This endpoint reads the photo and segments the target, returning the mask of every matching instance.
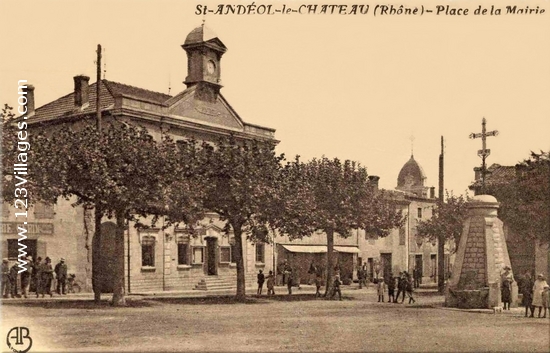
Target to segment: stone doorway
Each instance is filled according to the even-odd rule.
[[[218,261],[217,253],[218,251],[218,239],[214,237],[205,238],[207,244],[206,249],[206,274],[210,276],[218,274],[218,267],[217,269]]]

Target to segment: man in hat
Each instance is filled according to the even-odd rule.
[[[65,259],[61,258],[59,263],[55,266],[55,272],[57,280],[57,286],[56,291],[59,295],[60,294],[66,295],[66,288],[67,270],[67,266],[65,263]]]
[[[2,264],[2,270],[1,289],[1,293],[3,297],[4,298],[8,298],[11,291],[9,279],[9,275],[10,271],[9,266],[9,262],[7,258],[4,258]]]
[[[51,284],[53,277],[53,269],[51,264],[51,260],[49,257],[45,257],[45,262],[41,264],[39,269],[40,277],[40,293],[44,299],[44,294],[49,294],[52,298],[51,288]]]
[[[25,271],[21,273],[21,288],[22,294],[24,298],[28,298],[28,294],[33,268],[33,259],[31,256],[27,256],[26,260],[27,262],[25,265]]]

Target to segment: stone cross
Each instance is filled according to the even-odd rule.
[[[495,130],[488,132],[486,130],[486,120],[484,117],[482,120],[482,133],[472,133],[468,136],[472,139],[479,138],[483,139],[482,140],[482,149],[478,150],[478,154],[482,159],[482,167],[481,171],[482,181],[482,193],[486,192],[485,191],[486,164],[485,160],[490,154],[490,149],[486,149],[486,137],[493,136],[497,136],[499,131]]]

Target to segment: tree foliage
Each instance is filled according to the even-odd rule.
[[[447,241],[451,241],[455,243],[454,250],[456,251],[458,245],[462,234],[463,226],[465,220],[467,216],[467,203],[469,200],[467,196],[460,195],[456,196],[447,192],[446,199],[443,203],[438,199],[431,218],[427,220],[419,220],[416,228],[419,235],[431,242],[437,241],[442,236]]]
[[[235,258],[237,270],[237,288],[236,297],[239,301],[245,298],[245,271],[242,253],[243,245],[243,234],[250,240],[254,242],[269,242],[267,229],[269,219],[266,212],[278,192],[278,175],[284,156],[275,154],[275,144],[271,141],[247,140],[238,140],[232,136],[227,138],[220,138],[215,146],[205,143],[199,153],[204,153],[205,157],[200,159],[206,160],[208,185],[204,186],[204,208],[217,213],[221,220],[227,221],[225,230],[234,232],[236,249]]]
[[[332,278],[334,263],[333,251],[335,234],[345,238],[350,237],[352,229],[364,229],[385,237],[393,228],[401,226],[404,220],[401,213],[388,197],[381,192],[377,192],[369,181],[366,169],[355,162],[347,160],[343,162],[338,159],[329,159],[324,157],[305,163],[301,162],[297,157],[295,161],[287,163],[282,172],[282,179],[279,197],[280,207],[275,208],[278,212],[273,218],[272,224],[283,233],[288,235],[292,239],[310,235],[317,230],[323,231],[327,237],[327,293],[332,289]]]
[[[510,180],[490,184],[486,186],[486,193],[495,196],[500,203],[499,216],[511,230],[517,234],[521,234],[523,238],[538,240],[542,244],[550,244],[550,161],[549,152],[542,151],[538,153],[532,152],[530,157],[519,163],[515,167],[516,171],[515,176]]]

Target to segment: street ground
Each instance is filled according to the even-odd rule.
[[[442,307],[443,297],[430,290],[418,290],[415,304],[378,303],[374,288],[359,290],[356,285],[343,286],[343,301],[315,299],[313,286],[306,286],[294,290],[292,296],[287,296],[285,287],[276,287],[277,294],[274,298],[250,296],[245,303],[236,303],[231,295],[198,293],[161,293],[128,297],[128,307],[116,308],[109,306],[107,299],[98,305],[91,300],[91,294],[41,299],[4,300],[2,308],[2,336],[13,327],[20,326],[28,327],[34,344],[29,352],[199,352],[203,351],[238,352],[314,351],[335,352],[373,351],[400,352],[489,352],[495,351],[550,352],[550,319],[524,318],[523,307],[495,314],[488,310],[461,310]],[[3,351],[9,351],[3,337]],[[248,288],[248,294],[256,292]]]

